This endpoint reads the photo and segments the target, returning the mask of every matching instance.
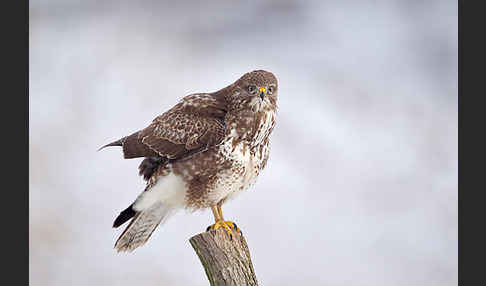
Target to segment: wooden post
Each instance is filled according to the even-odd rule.
[[[223,228],[221,228],[215,231],[213,230],[193,236],[189,241],[200,259],[209,280],[211,286],[244,285],[258,285],[247,244],[243,236],[233,231],[232,240]]]

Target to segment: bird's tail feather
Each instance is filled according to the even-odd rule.
[[[133,219],[115,243],[115,249],[119,252],[130,252],[140,246],[144,245],[158,225],[165,222],[175,209],[165,204],[158,202],[147,209],[136,213]]]
[[[132,204],[124,210],[118,215],[113,224],[113,227],[116,228],[120,226],[130,219],[136,215],[136,211],[133,208],[133,204]]]

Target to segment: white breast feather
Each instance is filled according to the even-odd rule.
[[[255,156],[251,156],[250,150],[251,146],[247,142],[243,141],[239,142],[234,149],[233,146],[233,139],[231,140],[227,140],[220,148],[220,152],[229,160],[233,161],[233,167],[218,176],[218,182],[215,189],[210,195],[210,200],[216,202],[224,198],[228,200],[235,198],[240,192],[249,188],[256,182],[258,172],[254,171],[260,168],[264,158],[260,158],[260,152],[256,152]],[[264,139],[268,136],[272,125],[272,118],[276,114],[273,112],[265,114],[266,118],[261,123],[256,134],[254,141],[257,145],[263,144]],[[234,138],[237,134],[233,128],[229,136]],[[263,154],[267,153],[267,148],[264,148]]]

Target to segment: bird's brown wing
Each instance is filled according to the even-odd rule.
[[[205,150],[210,147],[218,144],[223,141],[225,127],[224,118],[226,111],[224,104],[210,94],[193,94],[185,97],[182,101],[166,112],[154,119],[152,123],[146,128],[126,137],[104,146],[123,146],[124,158],[151,157],[161,157],[170,160],[181,159]]]
[[[139,133],[139,137],[142,143],[161,156],[170,159],[179,159],[191,154],[202,151],[211,146],[217,145],[223,140],[225,127],[223,120],[217,118],[202,116],[198,114],[189,113],[178,111],[172,111],[164,114],[156,118],[153,123]]]

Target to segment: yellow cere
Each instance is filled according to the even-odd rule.
[[[259,89],[258,95],[259,94],[262,92],[264,92],[265,96],[266,94],[266,89],[262,87],[260,88]]]

